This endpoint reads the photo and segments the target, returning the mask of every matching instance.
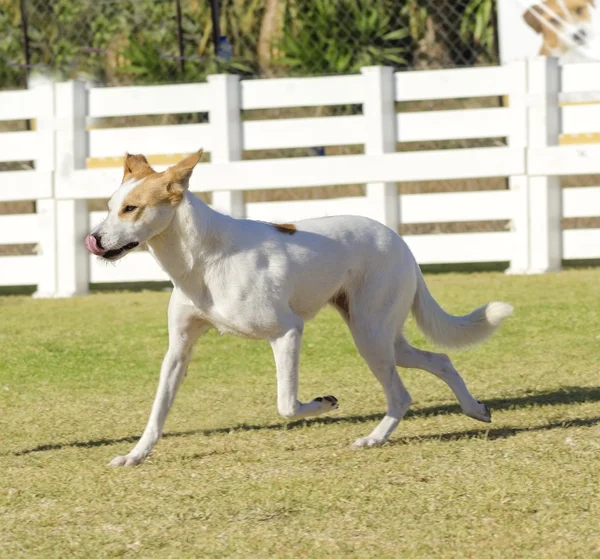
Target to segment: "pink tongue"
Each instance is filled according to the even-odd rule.
[[[106,251],[98,247],[97,241],[95,237],[91,235],[88,235],[85,240],[85,245],[88,250],[92,253],[96,255],[103,255]]]

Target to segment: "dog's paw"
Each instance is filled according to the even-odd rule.
[[[113,467],[117,467],[124,466],[126,467],[138,465],[142,462],[144,458],[140,456],[130,455],[126,455],[124,456],[118,456],[109,462],[108,466]]]
[[[314,402],[319,403],[320,407],[320,413],[325,413],[339,408],[339,404],[337,398],[331,395],[326,395],[328,396],[314,398]]]
[[[491,423],[492,420],[491,415],[491,410],[484,404],[480,402],[477,402],[477,406],[472,410],[464,411],[466,415],[474,419],[487,423]]]
[[[364,438],[359,438],[353,443],[352,447],[353,449],[364,448],[368,448],[375,447],[383,445],[387,440],[382,438],[368,437],[362,437]]]

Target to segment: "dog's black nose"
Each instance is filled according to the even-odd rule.
[[[95,234],[92,235],[96,241],[96,243],[97,247],[101,250],[103,250],[103,247],[101,243],[101,239],[99,235]]]
[[[575,42],[579,44],[581,44],[585,43],[587,36],[587,34],[585,30],[581,30],[575,33],[574,33],[572,37]]]

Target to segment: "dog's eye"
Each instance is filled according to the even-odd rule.
[[[576,15],[580,16],[583,15],[584,12],[584,8],[580,7],[577,7],[575,10]]]
[[[561,21],[558,19],[553,17],[549,19],[549,23],[552,25],[557,27],[561,25]]]
[[[128,213],[132,212],[138,208],[135,206],[128,205],[124,207],[123,211],[124,213]]]

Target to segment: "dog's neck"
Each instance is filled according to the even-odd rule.
[[[152,254],[161,266],[168,274],[176,286],[183,287],[187,279],[196,282],[201,281],[207,266],[221,255],[232,242],[233,224],[236,220],[213,210],[194,195],[186,191],[185,196],[179,204],[172,220],[168,227],[161,233],[155,236],[147,243]]]

